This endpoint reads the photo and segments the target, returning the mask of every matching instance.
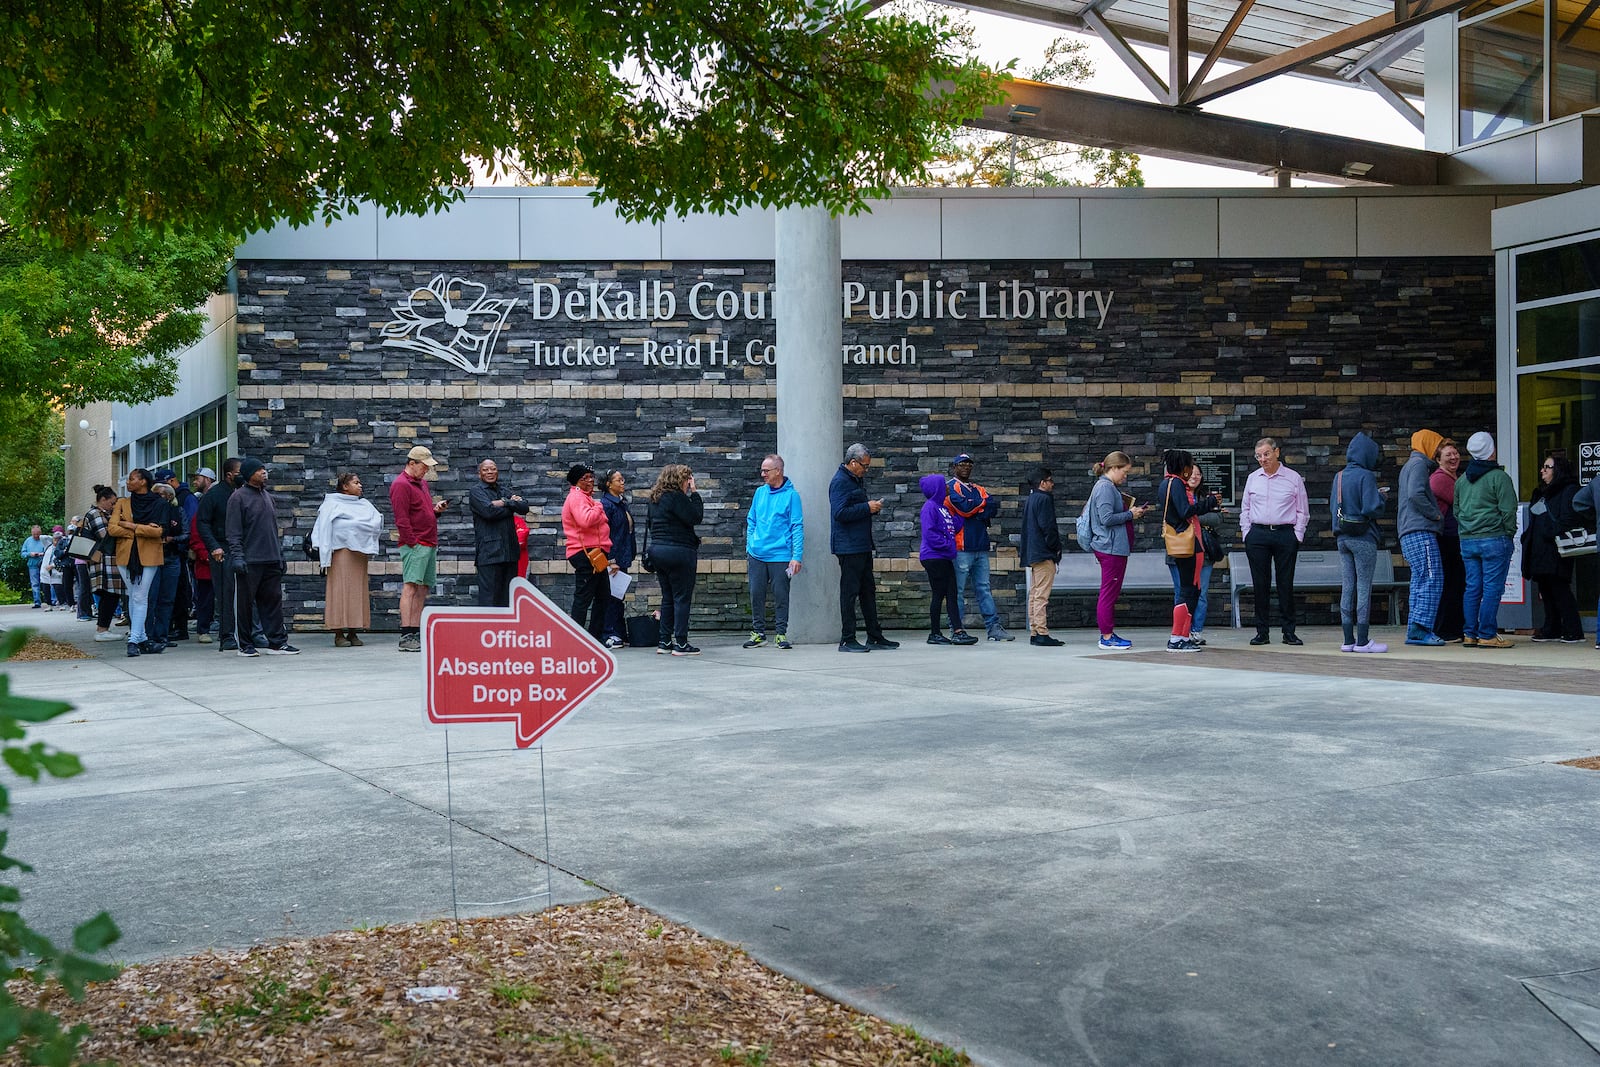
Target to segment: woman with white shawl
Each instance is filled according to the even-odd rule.
[[[368,560],[377,553],[384,520],[373,504],[361,496],[362,486],[359,476],[352,472],[340,473],[337,481],[338,491],[327,494],[319,510],[311,536],[326,575],[325,626],[335,634],[334,647],[362,646],[356,631],[370,628],[371,601],[367,574]]]

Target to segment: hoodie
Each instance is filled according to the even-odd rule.
[[[1472,459],[1467,465],[1457,482],[1453,509],[1462,539],[1510,537],[1516,533],[1517,495],[1510,477],[1498,463],[1491,460]]]
[[[962,534],[958,549],[964,552],[988,552],[991,547],[989,524],[997,509],[997,502],[982,486],[972,482],[963,482],[952,475],[947,480],[946,507],[957,516],[962,528]]]
[[[1339,516],[1341,508],[1346,519],[1366,519],[1370,521],[1366,531],[1360,534],[1338,533],[1339,539],[1359,539],[1379,543],[1377,520],[1385,511],[1385,501],[1378,489],[1375,471],[1380,459],[1380,451],[1376,443],[1364,432],[1358,432],[1351,440],[1346,453],[1347,464],[1335,477],[1336,490],[1330,497],[1330,518],[1335,531],[1340,531]],[[1420,481],[1427,493],[1427,479],[1425,471]]]
[[[1397,532],[1401,538],[1413,533],[1428,533],[1438,536],[1443,530],[1443,513],[1432,489],[1431,478],[1438,465],[1430,457],[1441,438],[1433,431],[1421,430],[1412,435],[1412,450],[1398,477]]]
[[[753,497],[747,517],[746,536],[746,550],[748,556],[759,561],[775,563],[802,560],[804,533],[801,499],[791,479],[786,478],[776,489],[764,484],[758,487]]]
[[[921,477],[919,484],[926,499],[920,514],[922,534],[919,558],[923,560],[937,559],[954,560],[958,551],[958,539],[962,529],[963,519],[943,506],[946,495],[946,480],[944,475],[931,474]]]

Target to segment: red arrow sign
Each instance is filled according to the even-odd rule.
[[[510,608],[427,608],[422,617],[425,711],[428,723],[443,726],[484,723],[514,722],[517,747],[530,747],[608,682],[617,669],[613,656],[525,578],[513,578]]]

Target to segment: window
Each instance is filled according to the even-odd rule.
[[[1554,74],[1551,90],[1551,119],[1579,113],[1600,106],[1600,14],[1594,4],[1575,0],[1556,0],[1553,9],[1552,49]]]
[[[138,451],[146,468],[170,467],[185,481],[202,466],[216,470],[228,453],[226,400],[168,426],[139,442]]]
[[[1460,27],[1458,41],[1460,142],[1464,145],[1509,132],[1544,121],[1545,40],[1545,0],[1536,0],[1501,14],[1494,14]]]

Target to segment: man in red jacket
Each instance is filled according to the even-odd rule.
[[[402,565],[402,587],[400,601],[401,634],[398,647],[401,652],[420,652],[420,619],[428,594],[436,579],[436,559],[438,535],[437,516],[448,506],[444,499],[434,501],[426,481],[436,479],[438,462],[426,446],[411,448],[404,468],[391,484],[389,493],[398,535]]]

